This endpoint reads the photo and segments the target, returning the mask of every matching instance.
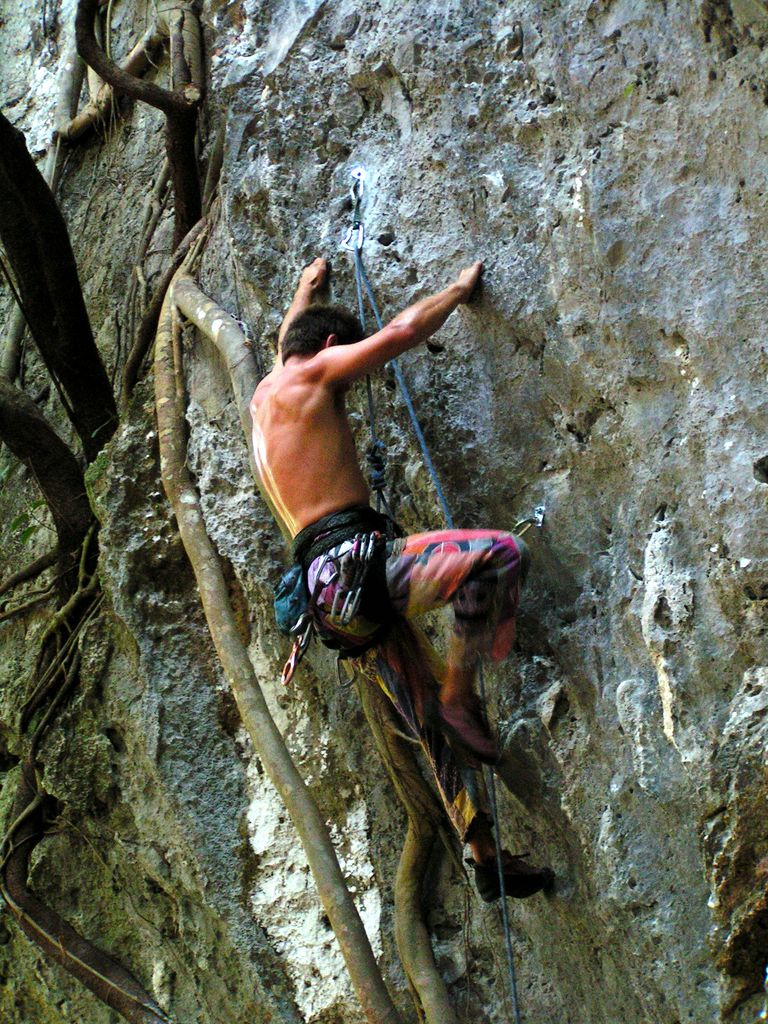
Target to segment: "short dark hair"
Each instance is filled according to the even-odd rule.
[[[358,319],[342,307],[333,305],[312,305],[292,320],[282,341],[281,352],[283,360],[293,355],[308,356],[315,354],[321,349],[329,335],[336,335],[339,344],[355,343],[363,338],[363,330]]]

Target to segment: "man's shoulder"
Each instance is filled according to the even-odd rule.
[[[334,401],[335,389],[326,387],[322,375],[306,362],[292,366],[283,366],[276,368],[258,383],[251,402],[252,415],[258,414],[262,416],[270,409],[274,411],[281,410],[280,416],[288,409],[295,411],[300,408],[306,412]]]
[[[260,404],[268,395],[274,387],[274,370],[260,380],[256,386],[251,403],[252,406]]]
[[[318,388],[324,384],[323,362],[319,353],[312,357],[299,361],[292,361],[282,366],[273,378],[270,385],[275,393],[281,393],[289,389],[300,388]]]

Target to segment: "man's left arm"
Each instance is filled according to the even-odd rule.
[[[282,343],[285,335],[293,320],[317,301],[319,296],[327,287],[328,267],[328,260],[318,257],[302,271],[299,284],[281,325],[278,336],[278,348],[275,366],[282,365]]]
[[[399,314],[381,330],[360,342],[344,345],[332,345],[323,349],[310,362],[319,378],[330,384],[352,381],[384,365],[389,361],[430,338],[439,328],[458,305],[469,301],[483,272],[483,263],[477,261],[462,271],[454,282],[446,288],[417,302]]]

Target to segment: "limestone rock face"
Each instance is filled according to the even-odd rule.
[[[217,128],[226,138],[219,204],[199,274],[201,287],[246,324],[258,365],[269,368],[278,326],[302,266],[317,254],[332,258],[335,300],[355,306],[353,265],[340,244],[351,224],[350,171],[365,168],[365,261],[385,317],[441,286],[476,257],[486,262],[482,293],[441,331],[442,354],[408,353],[401,363],[457,524],[511,529],[544,505],[545,524],[526,533],[533,558],[513,658],[487,675],[492,709],[504,745],[500,812],[505,845],[555,868],[555,893],[509,904],[523,1021],[588,1024],[753,1024],[762,1012],[768,941],[768,550],[767,529],[768,10],[756,0],[429,2],[289,0],[216,0],[203,8],[209,86],[203,119],[205,159]],[[60,826],[36,849],[31,884],[78,928],[122,960],[178,1022],[356,1024],[362,1020],[295,834],[242,729],[211,644],[185,555],[159,479],[150,378],[141,383],[116,436],[88,472],[89,493],[99,521],[104,609],[86,637],[82,684],[41,753],[45,785],[61,804]],[[254,490],[227,375],[210,343],[186,336],[189,459],[254,663],[278,722],[329,823],[367,929],[405,1021],[416,1021],[393,941],[392,886],[406,819],[377,760],[354,690],[339,684],[331,656],[317,651],[287,692],[278,683],[286,647],[274,631],[269,600],[284,555],[279,535]],[[145,202],[163,159],[162,115],[124,103],[108,130],[72,149],[59,189],[95,331],[110,370],[125,359],[123,306]],[[497,913],[478,902],[447,858],[436,857],[424,893],[434,950],[463,1022],[512,1019]],[[37,10],[7,3],[2,31],[3,108],[41,158],[50,138],[58,58],[72,32],[73,3]],[[5,909],[0,916],[0,1011],[9,1024],[114,1020],[114,1015],[36,952]],[[374,383],[394,509],[409,530],[441,527],[441,511],[388,372]],[[19,769],[18,715],[45,615],[0,623],[0,807],[6,815]],[[37,499],[34,487],[3,450],[0,507],[7,523]],[[112,46],[118,58],[132,47],[152,10],[120,2],[112,10]],[[43,530],[27,545],[9,525],[3,539],[10,571],[46,549]],[[172,224],[165,210],[149,254],[150,293],[168,259]],[[32,351],[24,372],[31,392],[45,381]],[[352,396],[353,415],[364,445],[363,396]],[[55,395],[40,402],[67,434]]]

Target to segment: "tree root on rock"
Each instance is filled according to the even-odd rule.
[[[203,217],[188,233],[173,254],[170,265],[163,274],[152,299],[143,316],[136,334],[123,371],[121,400],[124,404],[130,398],[141,371],[141,366],[154,338],[162,306],[171,281],[194,243],[200,236],[206,225],[206,221]]]
[[[165,489],[173,508],[183,542],[194,571],[210,632],[245,726],[256,751],[286,807],[302,842],[324,909],[337,938],[353,984],[367,1019],[378,1024],[399,1022],[399,1016],[385,986],[361,920],[345,882],[324,821],[309,790],[297,770],[265,702],[246,649],[238,631],[219,557],[208,538],[197,494],[185,465],[184,407],[177,390],[178,371],[174,365],[172,338],[172,305],[177,292],[173,283],[161,314],[155,345],[155,380],[162,476]],[[225,318],[241,334],[231,318]]]
[[[70,558],[79,548],[92,522],[92,514],[85,490],[82,470],[74,454],[54,430],[29,396],[0,375],[0,438],[9,448],[31,471],[51,513],[58,541],[57,554],[61,574],[71,571]]]
[[[55,596],[55,591],[52,587],[16,604],[5,606],[0,611],[0,622],[8,621],[33,609]]]
[[[173,253],[170,264],[163,273],[150,303],[146,304],[146,284],[142,275],[142,267],[149,243],[162,211],[164,191],[169,178],[169,167],[167,159],[148,202],[125,307],[128,338],[132,341],[124,366],[121,389],[121,403],[127,403],[139,378],[144,359],[153,341],[165,295],[176,272],[208,220],[214,201],[222,164],[224,135],[221,130],[216,136],[210,156],[203,194],[203,217],[190,230]],[[137,298],[138,284],[141,280],[142,287],[141,299]],[[142,320],[136,328],[137,311]]]
[[[58,549],[54,549],[41,556],[22,569],[13,574],[0,584],[0,596],[4,595],[22,583],[35,578],[56,562],[58,558]]]
[[[100,80],[100,86],[85,107],[59,129],[59,135],[64,141],[73,142],[83,137],[87,132],[106,121],[114,108],[115,89],[109,84]],[[153,55],[158,52],[163,42],[162,34],[156,27],[149,28],[121,64],[121,69],[127,74],[140,77],[153,63]]]
[[[436,797],[422,776],[410,742],[404,740],[398,730],[392,705],[375,682],[365,677],[358,679],[357,691],[376,745],[394,788],[408,815],[408,828],[399,863],[395,884],[395,935],[399,953],[418,1009],[422,1009],[427,1024],[458,1024],[445,984],[436,966],[429,933],[424,922],[421,908],[422,882],[435,840],[440,836],[448,850],[452,852],[452,842],[443,824],[444,815]]]
[[[9,830],[0,843],[0,893],[29,939],[132,1024],[171,1024],[171,1020],[130,973],[116,961],[78,934],[59,914],[40,900],[29,888],[30,857],[44,835],[54,801],[43,790],[37,754],[80,677],[82,643],[88,627],[98,614],[103,600],[96,571],[96,531],[79,460],[52,428],[30,397],[11,383],[19,366],[19,343],[23,333],[23,326],[12,329],[0,362],[0,438],[31,469],[53,518],[59,547],[1,583],[1,595],[57,562],[59,570],[49,587],[24,595],[14,607],[0,611],[0,618],[23,612],[52,596],[59,596],[59,608],[48,618],[40,638],[29,695],[20,713],[20,742],[25,751]],[[30,331],[90,463],[117,426],[117,412],[110,382],[93,338],[66,226],[53,196],[64,129],[51,147],[44,180],[28,153],[23,137],[0,115],[0,234],[18,284],[19,304],[28,315]],[[178,173],[189,184],[186,207],[177,200],[177,229],[180,209],[194,212],[195,193],[199,196],[194,155],[196,101],[190,84],[177,121],[178,131],[186,136],[176,149],[193,153],[192,163]],[[79,61],[67,60],[56,128],[70,123],[74,99],[80,91]],[[136,60],[145,60],[146,36]]]
[[[92,461],[117,426],[117,411],[109,380],[93,337],[67,228],[51,191],[29,153],[23,136],[0,113],[0,235],[16,278],[20,299],[26,313],[33,338],[48,371],[58,390],[65,409],[80,439],[87,461]]]
[[[408,814],[409,826],[395,883],[396,935],[399,951],[416,1003],[422,1007],[428,1024],[456,1024],[457,1020],[444,983],[436,967],[429,937],[421,912],[421,881],[435,838],[441,834],[449,850],[454,849],[443,825],[443,814],[436,798],[420,773],[411,744],[399,734],[393,719],[391,705],[378,688],[367,681],[360,689],[361,701],[380,754],[398,795]],[[173,299],[180,309],[215,345],[227,366],[248,449],[254,480],[285,537],[289,539],[287,530],[260,484],[252,446],[252,429],[249,405],[258,379],[251,347],[234,318],[200,290],[189,277],[180,273],[173,285]]]
[[[107,57],[97,38],[94,25],[99,0],[79,0],[76,22],[77,49],[83,59],[111,88],[163,111],[166,118],[166,151],[170,167],[174,193],[174,249],[201,216],[201,196],[195,148],[197,110],[203,92],[201,37],[198,17],[191,4],[184,2],[160,4],[158,11],[158,26],[171,40],[172,90],[142,79],[120,67]]]
[[[58,963],[79,980],[99,998],[133,1024],[172,1024],[171,1020],[125,968],[74,930],[61,916],[36,897],[28,887],[29,861],[33,850],[43,837],[45,828],[44,811],[49,799],[39,791],[33,762],[30,757],[22,764],[22,774],[12,810],[12,824],[0,847],[0,854],[3,858],[0,868],[0,893],[26,935],[51,959]]]
[[[57,101],[54,115],[55,125],[52,139],[43,171],[43,176],[55,198],[59,175],[62,165],[59,135],[61,126],[69,122],[76,108],[83,77],[83,66],[77,55],[74,39],[67,40],[61,60],[57,86]],[[14,311],[10,319],[8,331],[0,359],[0,373],[13,382],[18,375],[21,361],[22,341],[26,324],[26,319],[22,310],[19,306]]]
[[[35,670],[36,685],[22,710],[21,733],[25,731],[35,713],[44,710],[29,741],[11,814],[11,822],[0,844],[0,893],[26,935],[51,959],[56,961],[104,1002],[133,1024],[173,1024],[171,1019],[122,965],[79,934],[55,911],[33,894],[28,883],[30,856],[46,833],[46,811],[54,802],[41,788],[36,757],[41,741],[49,730],[64,701],[78,681],[81,657],[79,645],[84,630],[98,612],[102,599],[93,563],[96,527],[93,523],[82,544],[76,585],[58,610],[48,621],[42,635]]]

